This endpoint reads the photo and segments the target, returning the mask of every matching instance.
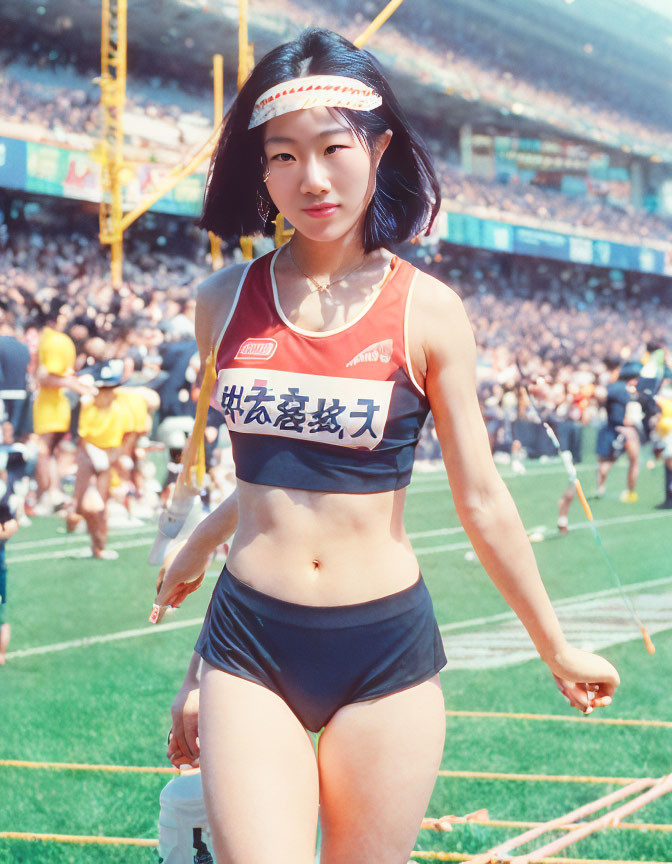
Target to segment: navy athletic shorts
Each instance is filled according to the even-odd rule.
[[[293,711],[306,729],[317,732],[345,705],[391,694],[431,679],[445,664],[446,658],[430,596],[422,577],[409,588],[382,598],[362,603],[337,606],[312,606],[290,603],[262,593],[237,579],[224,567],[215,588],[195,650],[214,667],[262,685],[279,695]]]
[[[6,595],[7,589],[7,567],[5,561],[5,553],[6,541],[0,541],[0,626],[7,622],[7,599]]]
[[[618,427],[613,426],[610,424],[605,424],[599,429],[597,437],[596,448],[597,455],[603,459],[609,461],[615,461],[621,456],[625,448],[625,437]]]

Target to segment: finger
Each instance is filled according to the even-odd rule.
[[[620,681],[613,682],[609,681],[604,682],[600,682],[598,686],[600,695],[603,695],[612,697],[616,690],[619,685]]]
[[[162,605],[155,602],[152,607],[152,610],[148,619],[149,623],[159,624],[163,618],[166,612],[170,607],[169,605]]]
[[[184,734],[187,751],[192,757],[197,758],[200,752],[200,744],[198,734],[198,717],[194,718],[196,719],[185,722],[185,732]]]
[[[175,768],[188,767],[195,767],[192,760],[188,757],[181,753],[170,758],[171,763]]]
[[[592,691],[589,692],[587,686],[584,684],[576,683],[571,686],[571,691],[575,706],[584,713],[591,713],[593,709],[592,706],[592,700],[593,698]]]
[[[554,675],[554,678],[557,686],[560,691],[570,703],[574,707],[580,707],[577,703],[576,685],[572,682],[560,678]]]
[[[174,736],[172,736],[167,745],[166,754],[171,761],[176,757],[183,755],[181,750]]]
[[[577,684],[558,677],[553,675],[559,690],[568,700],[571,706],[576,708],[583,713],[590,713],[592,708],[584,685]]]
[[[189,594],[197,590],[201,585],[204,580],[205,576],[205,571],[203,571],[200,576],[196,579],[192,581],[184,583],[185,591],[185,597]]]
[[[191,755],[185,739],[183,726],[181,717],[173,717],[173,739],[176,743],[176,745],[180,752],[190,760]]]

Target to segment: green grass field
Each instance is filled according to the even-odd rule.
[[[111,536],[110,546],[121,551],[118,563],[65,557],[72,549],[86,546],[86,537],[57,534],[60,519],[37,519],[8,544],[11,645],[7,666],[0,670],[0,759],[163,766],[170,703],[182,679],[215,578],[188,600],[170,622],[186,624],[180,628],[153,628],[147,623],[156,572],[145,562],[152,537],[151,525]],[[617,498],[624,485],[625,464],[614,467],[604,499],[592,502],[602,538],[625,584],[637,587],[629,595],[652,630],[658,653],[649,657],[629,618],[577,502],[570,513],[570,534],[560,539],[555,531],[556,501],[566,485],[562,466],[552,462],[530,465],[525,476],[501,468],[528,529],[543,530],[545,539],[534,547],[547,590],[568,623],[587,646],[599,634],[602,653],[619,668],[622,684],[611,708],[575,723],[499,718],[447,717],[447,737],[442,769],[613,777],[659,776],[672,771],[672,727],[603,725],[599,717],[672,721],[672,616],[669,612],[672,587],[672,512],[652,509],[662,496],[662,467],[641,473],[638,504],[622,505]],[[487,641],[490,660],[500,658],[513,627],[505,604],[478,563],[464,558],[470,548],[456,517],[444,473],[416,473],[407,502],[407,524],[444,633],[465,665],[441,673],[447,710],[517,712],[578,717],[558,693],[548,672],[538,658],[480,668],[478,648]],[[0,831],[156,838],[159,794],[169,777],[158,774],[126,774],[0,767]],[[612,784],[559,783],[439,777],[427,815],[464,814],[486,807],[492,820],[549,820],[619,787]],[[0,862],[101,862],[156,863],[157,851],[151,848],[69,845],[51,842],[0,839]],[[588,838],[560,854],[582,858],[672,862],[672,832],[610,829]],[[465,853],[482,852],[520,830],[460,824],[450,833],[420,832],[415,849]],[[627,819],[639,823],[672,823],[672,797],[667,795]],[[595,488],[591,466],[579,469],[588,494]],[[81,641],[109,633],[109,641]],[[27,650],[52,645],[42,653]]]

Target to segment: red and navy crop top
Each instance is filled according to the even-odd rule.
[[[320,491],[362,493],[400,489],[410,482],[416,444],[429,409],[427,398],[413,375],[407,343],[409,309],[416,269],[406,261],[394,256],[381,289],[351,322],[335,329],[320,332],[302,329],[287,319],[279,304],[273,267],[279,250],[255,259],[245,270],[216,350],[217,381],[212,404],[223,412],[230,433],[237,477],[251,483]]]

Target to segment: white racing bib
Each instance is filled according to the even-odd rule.
[[[214,404],[224,414],[229,431],[287,437],[354,448],[373,450],[381,441],[388,416],[394,382],[332,377],[287,371],[251,368],[247,369],[224,369],[219,372],[213,399]]]

